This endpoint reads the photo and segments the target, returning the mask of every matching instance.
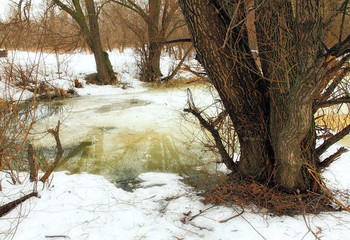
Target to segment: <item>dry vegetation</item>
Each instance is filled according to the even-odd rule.
[[[277,188],[272,188],[257,182],[251,179],[240,180],[228,178],[230,179],[203,193],[204,202],[219,205],[225,205],[230,206],[233,204],[239,205],[244,209],[249,209],[255,212],[266,214],[270,214],[278,216],[286,215],[291,216],[310,213],[313,214],[317,214],[321,212],[346,210],[349,211],[348,207],[340,205],[338,200],[331,194],[322,194],[311,192],[291,194],[283,193]],[[346,192],[342,193],[338,192],[336,194],[348,199],[350,194]]]
[[[19,17],[18,9],[12,9],[11,20],[4,22],[0,22],[0,47],[8,49],[21,49],[33,51],[40,49],[49,52],[69,52],[88,49],[76,23],[66,12],[59,10],[56,6],[49,5],[44,8],[42,13],[30,18]],[[146,24],[139,14],[128,10],[123,6],[116,4],[104,4],[103,8],[99,8],[100,29],[103,46],[109,50],[117,49],[122,51],[127,48],[141,48],[148,42],[147,28]],[[188,44],[180,43],[166,46],[166,52],[181,57],[182,52],[176,50],[177,48],[184,49],[188,49]],[[189,34],[186,27],[182,26],[174,30],[171,35],[173,39],[188,38]],[[182,15],[178,14],[173,18],[172,22],[182,21]]]

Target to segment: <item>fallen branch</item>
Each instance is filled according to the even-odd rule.
[[[38,193],[37,192],[33,192],[20,198],[16,200],[6,204],[0,207],[0,217],[1,217],[9,212],[13,209],[17,207],[17,206],[21,204],[28,199],[34,196],[37,197],[38,197]]]
[[[59,238],[72,239],[68,236],[64,235],[46,235],[45,238]]]
[[[179,71],[185,60],[194,47],[193,44],[186,52],[185,54],[174,70],[172,72],[170,75],[162,79],[161,81],[166,81],[164,82],[172,80],[177,73]]]
[[[207,75],[206,72],[198,72],[194,70],[188,65],[184,65],[183,70],[187,71],[193,74],[198,77],[200,77],[200,78],[205,76]]]
[[[199,216],[203,213],[210,209],[211,209],[216,206],[214,205],[211,206],[203,210],[199,210],[199,213],[193,216],[188,219],[188,222],[192,221],[193,219]]]

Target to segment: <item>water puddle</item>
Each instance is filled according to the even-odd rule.
[[[94,110],[96,111],[93,112],[98,113],[104,113],[113,111],[122,110],[134,107],[140,106],[144,106],[150,104],[150,102],[141,100],[139,99],[129,99],[125,101],[120,103],[121,104],[106,104]]]
[[[85,172],[102,175],[119,186],[127,190],[133,189],[138,183],[137,176],[143,172],[172,172],[184,177],[187,182],[195,186],[205,185],[209,182],[216,182],[218,177],[222,177],[222,174],[216,172],[215,156],[209,152],[204,152],[200,143],[189,143],[187,131],[181,119],[177,108],[182,109],[181,104],[175,104],[181,107],[171,106],[168,100],[155,102],[132,96],[122,99],[117,96],[94,96],[71,99],[64,101],[65,110],[39,122],[36,126],[36,131],[43,131],[56,123],[58,119],[62,119],[62,123],[60,135],[64,150],[64,154],[57,170],[68,170],[71,174]],[[36,154],[44,167],[46,159],[53,159],[55,152],[55,141],[51,136],[35,139]]]

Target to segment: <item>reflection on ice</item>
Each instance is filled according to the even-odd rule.
[[[164,104],[159,99],[163,96],[158,97],[159,102],[146,100],[132,96],[127,96],[123,98],[119,96],[90,96],[65,100],[64,105],[69,111],[59,112],[45,121],[41,121],[36,125],[37,130],[43,129],[63,118],[62,129],[60,135],[64,150],[64,155],[57,170],[68,170],[72,173],[85,172],[102,175],[125,189],[132,189],[137,183],[136,177],[141,173],[150,171],[169,172],[175,172],[187,179],[191,184],[197,185],[204,181],[209,181],[208,172],[215,171],[215,164],[207,165],[202,163],[211,162],[214,157],[211,153],[202,151],[201,144],[186,144],[185,135],[182,131],[183,127],[180,123],[179,113],[166,99]],[[35,141],[37,153],[40,159],[50,159],[50,155],[55,153],[55,142],[50,135]],[[182,110],[182,105],[178,104]]]

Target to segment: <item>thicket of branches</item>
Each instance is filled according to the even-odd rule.
[[[42,12],[36,12],[34,16],[27,15],[23,13],[23,6],[14,5],[9,13],[8,19],[0,22],[0,34],[1,38],[0,47],[8,49],[27,49],[36,50],[39,44],[43,50],[48,51],[68,52],[78,50],[88,50],[76,22],[65,12],[60,10],[47,0],[42,7]],[[97,5],[100,25],[101,36],[103,45],[109,50],[117,49],[122,50],[126,48],[139,48],[144,46],[147,42],[148,36],[146,24],[147,24],[137,12],[128,10],[126,7],[119,4],[113,4],[111,0],[106,0]],[[172,30],[172,39],[178,39],[189,38],[187,30],[182,19],[182,15],[176,14],[172,20],[173,24],[177,22],[182,22],[182,27]],[[16,34],[20,31],[24,33],[19,41]],[[181,44],[172,44],[166,51],[172,51],[171,47],[176,45],[181,46]],[[147,11],[147,6],[140,5]]]
[[[42,67],[38,62],[32,62],[18,63],[13,60],[12,55],[16,55],[16,50],[13,50],[7,58],[0,58],[0,87],[1,91],[0,104],[0,190],[1,192],[4,181],[14,185],[22,184],[28,177],[24,178],[22,172],[27,172],[31,183],[40,181],[46,183],[61,157],[63,152],[59,137],[59,132],[60,122],[54,129],[49,129],[47,133],[52,135],[56,141],[57,152],[52,154],[56,156],[54,161],[50,163],[50,159],[46,159],[47,163],[44,167],[35,159],[35,150],[32,144],[34,133],[33,126],[37,119],[37,109],[40,97],[50,98],[55,94],[60,94],[63,92],[58,92],[50,87],[47,82],[43,81],[39,82],[38,78],[41,73]],[[42,41],[37,42],[35,46],[30,42],[26,42],[26,36],[31,25],[26,10],[21,9],[21,12],[16,14],[6,23],[1,23],[1,43],[5,45],[10,44],[11,49],[22,49],[28,51],[33,51],[39,56],[43,52]],[[38,196],[36,186],[38,184],[33,184],[33,188],[31,193],[25,192],[12,193],[19,197],[19,198],[7,203],[5,197],[0,204],[0,217],[1,217],[29,198],[34,196]],[[41,117],[50,115],[50,110],[45,110]],[[40,36],[40,30],[36,33]]]

